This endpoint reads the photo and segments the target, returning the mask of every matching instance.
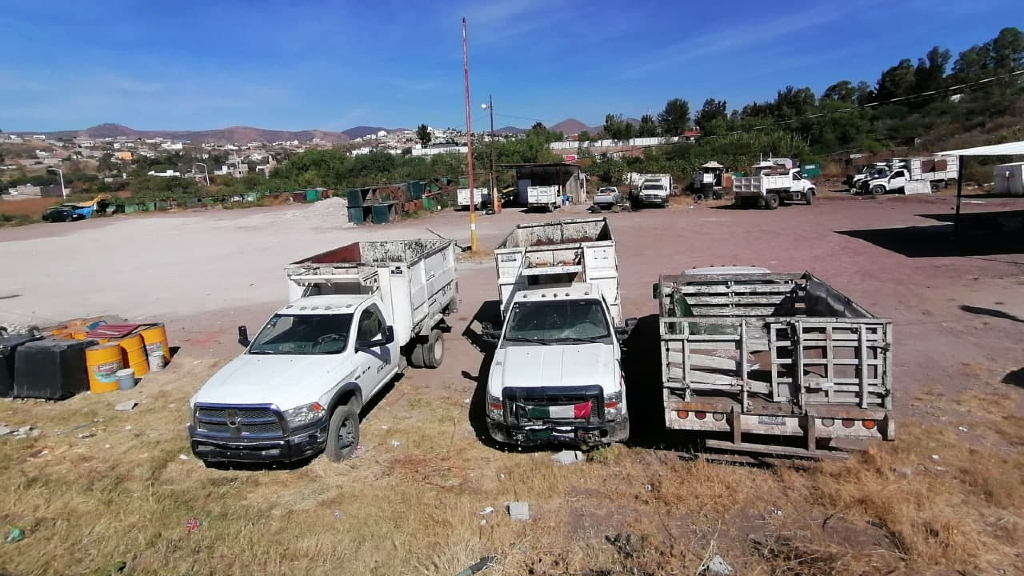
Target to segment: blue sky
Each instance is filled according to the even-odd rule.
[[[433,2],[418,0],[335,1],[317,0],[179,0],[174,2],[52,1],[0,0],[0,124],[5,131],[79,129],[109,121],[140,129],[209,129],[242,124],[265,128],[342,130],[359,124],[412,127],[422,122],[435,126],[464,127],[460,16],[468,17],[474,129],[484,128],[487,116],[478,106],[493,92],[498,125],[528,126],[533,118],[552,123],[571,117],[598,125],[609,111],[631,116],[659,110],[670,97],[683,97],[696,110],[707,96],[727,100],[732,107],[770,98],[783,85],[810,86],[817,92],[839,79],[876,81],[880,71],[903,58],[917,59],[936,43],[954,52],[992,38],[1004,25],[1024,26],[1024,3],[1020,0],[945,0],[787,1],[769,9],[762,0],[586,2],[559,0]]]

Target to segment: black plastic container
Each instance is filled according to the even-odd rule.
[[[94,340],[75,341],[47,339],[39,341],[26,343],[18,348],[16,354],[13,398],[34,398],[55,400],[64,399],[89,389],[85,349],[96,344]]]
[[[42,340],[43,336],[24,334],[13,335],[0,337],[0,397],[7,398],[12,397],[15,374],[15,366],[16,352],[19,347],[26,343],[34,341]]]

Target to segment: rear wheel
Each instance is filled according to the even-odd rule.
[[[359,402],[354,396],[346,404],[340,405],[335,409],[330,421],[326,454],[329,459],[336,462],[348,459],[353,455],[359,443]]]
[[[435,329],[431,331],[426,343],[423,346],[423,354],[424,366],[430,368],[437,368],[442,364],[445,351],[445,345],[442,330]]]
[[[774,210],[778,208],[781,203],[781,199],[778,194],[774,193],[768,193],[765,199],[765,203],[766,207],[770,210]]]

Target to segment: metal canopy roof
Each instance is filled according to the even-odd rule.
[[[938,154],[945,155],[968,156],[992,156],[1015,155],[1024,155],[1024,141],[1015,142],[963,149],[940,152]]]

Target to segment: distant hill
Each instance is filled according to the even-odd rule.
[[[350,139],[360,138],[365,136],[375,134],[382,130],[387,130],[386,128],[360,125],[340,132]]]
[[[496,129],[495,132],[497,134],[523,134],[527,132],[527,129],[516,127],[511,125]]]
[[[561,132],[565,135],[568,136],[577,134],[583,131],[592,131],[593,129],[585,124],[575,119],[570,118],[548,127],[551,130]]]
[[[242,126],[237,126],[213,130],[187,131],[145,130],[137,130],[118,124],[106,123],[77,131],[63,131],[44,133],[48,138],[71,138],[76,137],[99,138],[112,138],[123,137],[131,139],[144,138],[161,138],[186,141],[194,143],[218,143],[222,144],[233,143],[294,141],[308,142],[316,138],[333,143],[344,143],[351,139],[345,133],[319,130],[284,131]],[[27,132],[23,134],[38,134]]]

